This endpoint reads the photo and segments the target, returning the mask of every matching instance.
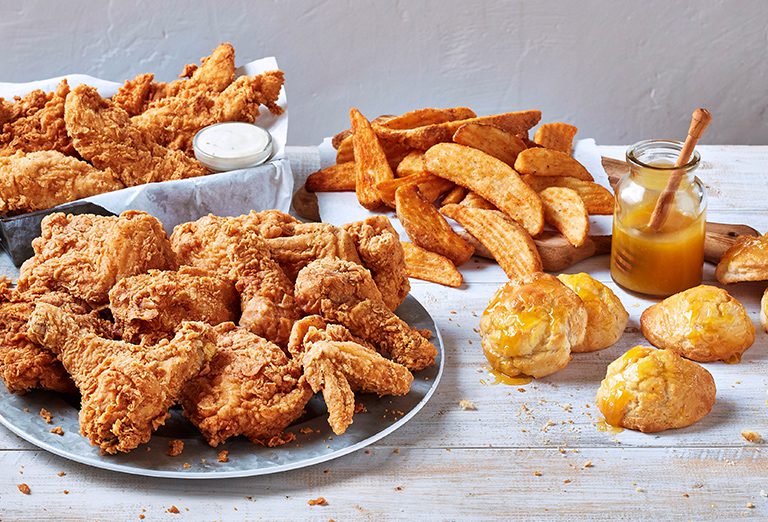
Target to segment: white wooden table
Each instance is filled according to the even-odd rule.
[[[412,293],[431,311],[443,333],[447,351],[445,375],[431,402],[406,426],[365,451],[307,469],[258,478],[211,481],[149,479],[97,470],[42,452],[0,427],[0,520],[137,520],[141,513],[149,520],[383,520],[560,518],[574,520],[613,519],[727,519],[768,517],[768,447],[746,442],[739,433],[746,428],[768,437],[768,336],[761,331],[739,365],[707,364],[717,383],[717,403],[709,416],[690,428],[650,436],[629,431],[614,433],[597,430],[600,417],[593,400],[607,364],[632,346],[646,342],[637,331],[639,314],[651,303],[619,290],[610,280],[607,255],[583,262],[569,271],[587,271],[612,287],[632,314],[626,333],[617,345],[597,353],[576,355],[566,370],[524,386],[492,385],[475,328],[487,301],[502,282],[497,271],[480,261],[470,261],[465,285],[456,290],[414,280]],[[748,223],[764,233],[768,228],[768,147],[703,146],[700,176],[710,189],[709,219],[714,221]],[[756,326],[759,299],[766,284],[742,284],[727,288],[749,308]],[[293,149],[294,169],[306,173],[319,161],[309,149]],[[600,147],[604,155],[623,158],[624,147]],[[466,412],[458,406],[461,399],[471,400],[478,409]],[[308,506],[308,499],[325,496],[328,506]],[[32,488],[31,496],[21,495],[15,485],[24,482]],[[181,513],[166,512],[174,504]],[[712,266],[705,277],[712,280]]]

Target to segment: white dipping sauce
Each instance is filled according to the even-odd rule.
[[[253,124],[241,122],[225,122],[212,125],[201,129],[195,136],[193,142],[195,157],[208,168],[217,171],[223,171],[241,169],[256,166],[266,161],[272,155],[272,138],[268,131]]]

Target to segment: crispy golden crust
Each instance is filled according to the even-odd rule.
[[[232,436],[244,435],[254,442],[265,443],[281,434],[288,426],[302,415],[306,404],[312,396],[312,391],[303,377],[300,364],[296,361],[289,359],[279,347],[241,327],[236,327],[230,323],[225,323],[215,328],[217,336],[215,354],[200,374],[185,385],[181,400],[185,415],[201,432],[211,446],[217,446]]]
[[[20,291],[35,290],[65,291],[94,305],[107,304],[109,289],[122,278],[146,272],[150,269],[175,269],[177,265],[167,236],[159,221],[148,214],[136,211],[126,211],[118,217],[105,217],[86,214],[78,215],[52,214],[43,219],[41,236],[33,241],[35,255],[22,265],[19,286]]]
[[[575,353],[596,351],[609,347],[619,340],[623,333],[628,321],[629,315],[619,299],[612,290],[586,273],[577,274],[562,274],[557,276],[559,280],[577,294],[584,303],[587,311],[587,329],[584,341],[570,349]]]
[[[353,334],[373,344],[384,355],[414,371],[433,365],[437,354],[436,348],[416,331],[391,312],[382,299],[381,294],[368,271],[358,264],[337,259],[320,259],[310,264],[300,272],[296,282],[296,300],[305,313],[321,315],[327,321],[344,325]]]
[[[655,346],[673,351],[684,357],[701,362],[723,361],[730,362],[738,362],[745,351],[753,344],[755,337],[755,329],[744,306],[722,289],[706,285],[701,285],[672,296],[646,309],[641,316],[641,329],[644,336]]]
[[[74,150],[64,122],[65,100],[69,92],[69,87],[66,80],[62,80],[57,87],[55,92],[49,97],[35,94],[17,102],[18,108],[9,108],[12,112],[8,114],[8,109],[6,105],[6,117],[12,120],[2,126],[0,133],[0,156],[13,154],[17,151],[30,152],[46,150],[55,150],[68,155],[74,154]],[[45,105],[38,109],[39,105],[45,99]]]
[[[85,85],[80,85],[71,91],[66,100],[64,117],[67,131],[72,138],[75,148],[80,155],[99,169],[112,169],[127,187],[145,183],[187,178],[205,175],[209,171],[198,162],[180,151],[167,148],[158,142],[156,136],[132,122],[127,112],[108,101],[101,98],[95,88]]]
[[[587,325],[587,310],[577,295],[553,276],[543,273],[536,273],[509,282],[500,288],[491,300],[480,321],[480,331],[484,353],[494,369],[510,376],[524,375],[538,378],[551,374],[565,367],[571,359],[571,349],[584,341]]]
[[[190,267],[182,267],[177,271],[150,270],[148,274],[142,274],[122,279],[109,291],[110,309],[124,340],[135,343],[152,344],[162,339],[170,339],[183,321],[198,321],[213,325],[225,322],[232,322],[238,320],[240,309],[239,297],[232,282],[214,275],[206,270]]]
[[[731,283],[745,281],[759,281],[768,280],[768,234],[758,237],[742,236],[725,252],[717,266],[716,276],[720,283]]]
[[[363,265],[369,269],[387,307],[391,310],[395,310],[403,301],[410,291],[410,286],[405,265],[404,253],[399,239],[399,235],[386,216],[374,216],[362,221],[350,223],[341,227],[351,236]]]
[[[19,212],[30,212],[49,208],[71,201],[124,188],[123,184],[111,170],[101,171],[73,157],[52,150],[27,153],[19,152],[13,155],[5,157],[0,156],[0,214]]]
[[[215,347],[212,341],[211,327],[202,323],[184,322],[174,338],[151,346],[140,346],[101,337],[92,332],[92,322],[80,316],[69,314],[54,306],[39,304],[30,318],[28,328],[30,338],[58,355],[64,367],[74,380],[81,393],[80,432],[107,453],[128,452],[150,439],[152,433],[165,422],[169,409],[178,399],[184,384],[199,373],[207,356],[211,355]]]
[[[138,74],[135,78],[125,82],[111,99],[114,104],[127,112],[131,117],[139,114],[145,110],[152,92],[154,75],[150,73]]]
[[[692,361],[688,361],[671,351],[638,346],[631,349],[609,365],[605,377],[598,390],[596,402],[609,424],[649,433],[689,426],[708,414],[715,402],[716,390],[714,379],[708,371]]]

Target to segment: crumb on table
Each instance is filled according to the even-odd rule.
[[[315,499],[311,499],[308,501],[308,505],[313,506],[319,505],[320,506],[324,506],[328,505],[328,504],[327,500],[323,497],[319,497]]]
[[[229,451],[227,450],[222,450],[218,453],[217,458],[218,462],[225,463],[229,461],[229,456],[228,458]]]
[[[40,417],[44,419],[44,420],[47,424],[51,424],[52,422],[52,414],[46,409],[45,408],[41,408],[39,413]]]
[[[17,485],[18,490],[22,493],[26,495],[30,495],[31,494],[31,490],[29,486],[25,483],[22,483]]]
[[[743,430],[740,435],[747,441],[753,443],[759,443],[763,442],[762,436],[758,433],[754,431],[748,430]]]
[[[63,436],[65,432],[61,426],[56,426],[49,431],[52,433],[61,436]]]
[[[172,457],[175,457],[181,455],[184,449],[184,442],[179,439],[173,439],[168,442],[168,449],[167,454]]]
[[[174,514],[179,514],[180,511],[179,510],[175,505],[173,505],[169,508],[168,508],[167,512]]]
[[[459,401],[459,405],[462,410],[470,411],[474,411],[478,409],[477,408],[475,404],[471,401],[467,399],[463,399]]]

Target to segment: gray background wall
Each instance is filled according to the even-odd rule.
[[[275,54],[286,73],[291,118],[290,143],[314,144],[347,124],[347,109],[354,104],[370,117],[425,106],[469,105],[480,114],[527,108],[542,108],[545,120],[566,120],[579,126],[581,137],[593,136],[603,144],[623,144],[650,137],[683,137],[693,107],[708,106],[716,116],[705,141],[709,143],[768,144],[768,2],[759,0],[727,1],[512,1],[484,2],[475,0],[406,2],[337,0],[273,1],[73,1],[33,0],[0,4],[0,81],[23,81],[77,72],[119,81],[148,70],[164,81],[173,78],[187,62],[195,62],[222,40],[234,43],[239,61]]]

